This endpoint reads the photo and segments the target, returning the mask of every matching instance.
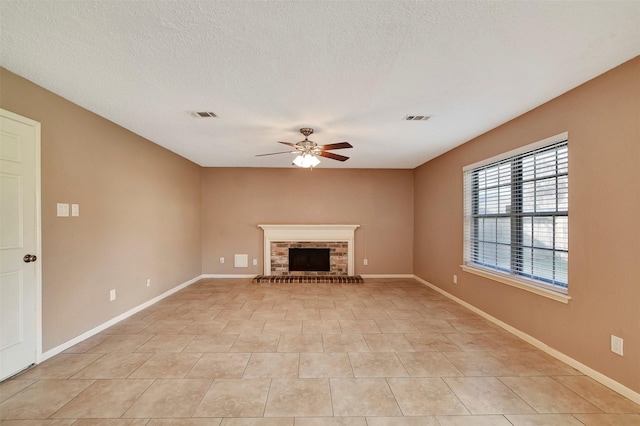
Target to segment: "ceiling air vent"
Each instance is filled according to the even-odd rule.
[[[403,120],[408,121],[425,121],[429,119],[430,117],[431,116],[423,115],[406,115],[403,119]]]
[[[202,111],[189,111],[188,113],[192,116],[196,118],[214,118],[218,117],[214,112]]]

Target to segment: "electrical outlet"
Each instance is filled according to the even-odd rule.
[[[365,267],[366,266],[368,265],[368,259],[364,258],[366,259],[363,259],[363,263]]]
[[[454,274],[453,277],[453,284],[457,284],[457,275]]]
[[[611,335],[611,351],[621,356],[623,356],[623,339],[614,335]]]
[[[150,287],[151,285],[151,279],[147,279],[146,282],[146,287]]]
[[[110,301],[114,301],[116,298],[116,291],[115,289],[111,289],[110,292]]]
[[[253,259],[253,266],[257,266],[258,265],[258,261],[257,259]]]
[[[220,257],[219,260],[220,264],[224,264],[225,260],[224,257]]]

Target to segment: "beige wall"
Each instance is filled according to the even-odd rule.
[[[556,99],[415,169],[415,212],[414,273],[420,277],[636,391],[640,389],[640,57],[635,59],[561,96]],[[463,255],[463,212],[462,167],[564,131],[569,131],[569,203],[569,293],[572,299],[567,305],[461,271]],[[610,334],[624,338],[624,358],[610,352]],[[458,274],[458,285],[452,285],[452,274]]]
[[[201,274],[201,168],[194,164],[4,69],[0,69],[0,107],[42,123],[42,237],[43,351],[47,351],[184,282]],[[80,218],[56,218],[57,202],[80,204]],[[117,289],[117,301],[109,302],[109,289]],[[146,278],[152,278],[152,287],[146,288]]]
[[[203,274],[261,274],[263,270],[263,232],[257,224],[364,224],[365,228],[356,229],[355,256],[356,274],[411,274],[413,267],[413,170],[400,170],[316,169],[312,171],[295,168],[278,169],[252,168],[206,168],[203,175]],[[250,259],[257,258],[260,265],[240,269],[232,267],[234,253],[247,253]],[[366,231],[366,251],[370,266],[363,266]],[[219,264],[219,257],[225,257],[225,264]]]

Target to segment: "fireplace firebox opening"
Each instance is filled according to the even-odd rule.
[[[307,271],[328,272],[331,270],[330,265],[330,248],[297,248],[289,247],[289,271]]]

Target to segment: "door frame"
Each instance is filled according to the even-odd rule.
[[[30,337],[35,339],[36,344],[35,363],[38,364],[42,361],[42,239],[41,198],[41,123],[39,122],[4,109],[0,107],[0,115],[9,119],[17,121],[33,127],[35,131],[35,207],[36,210],[35,215],[35,251],[39,261],[35,262],[35,336]]]

